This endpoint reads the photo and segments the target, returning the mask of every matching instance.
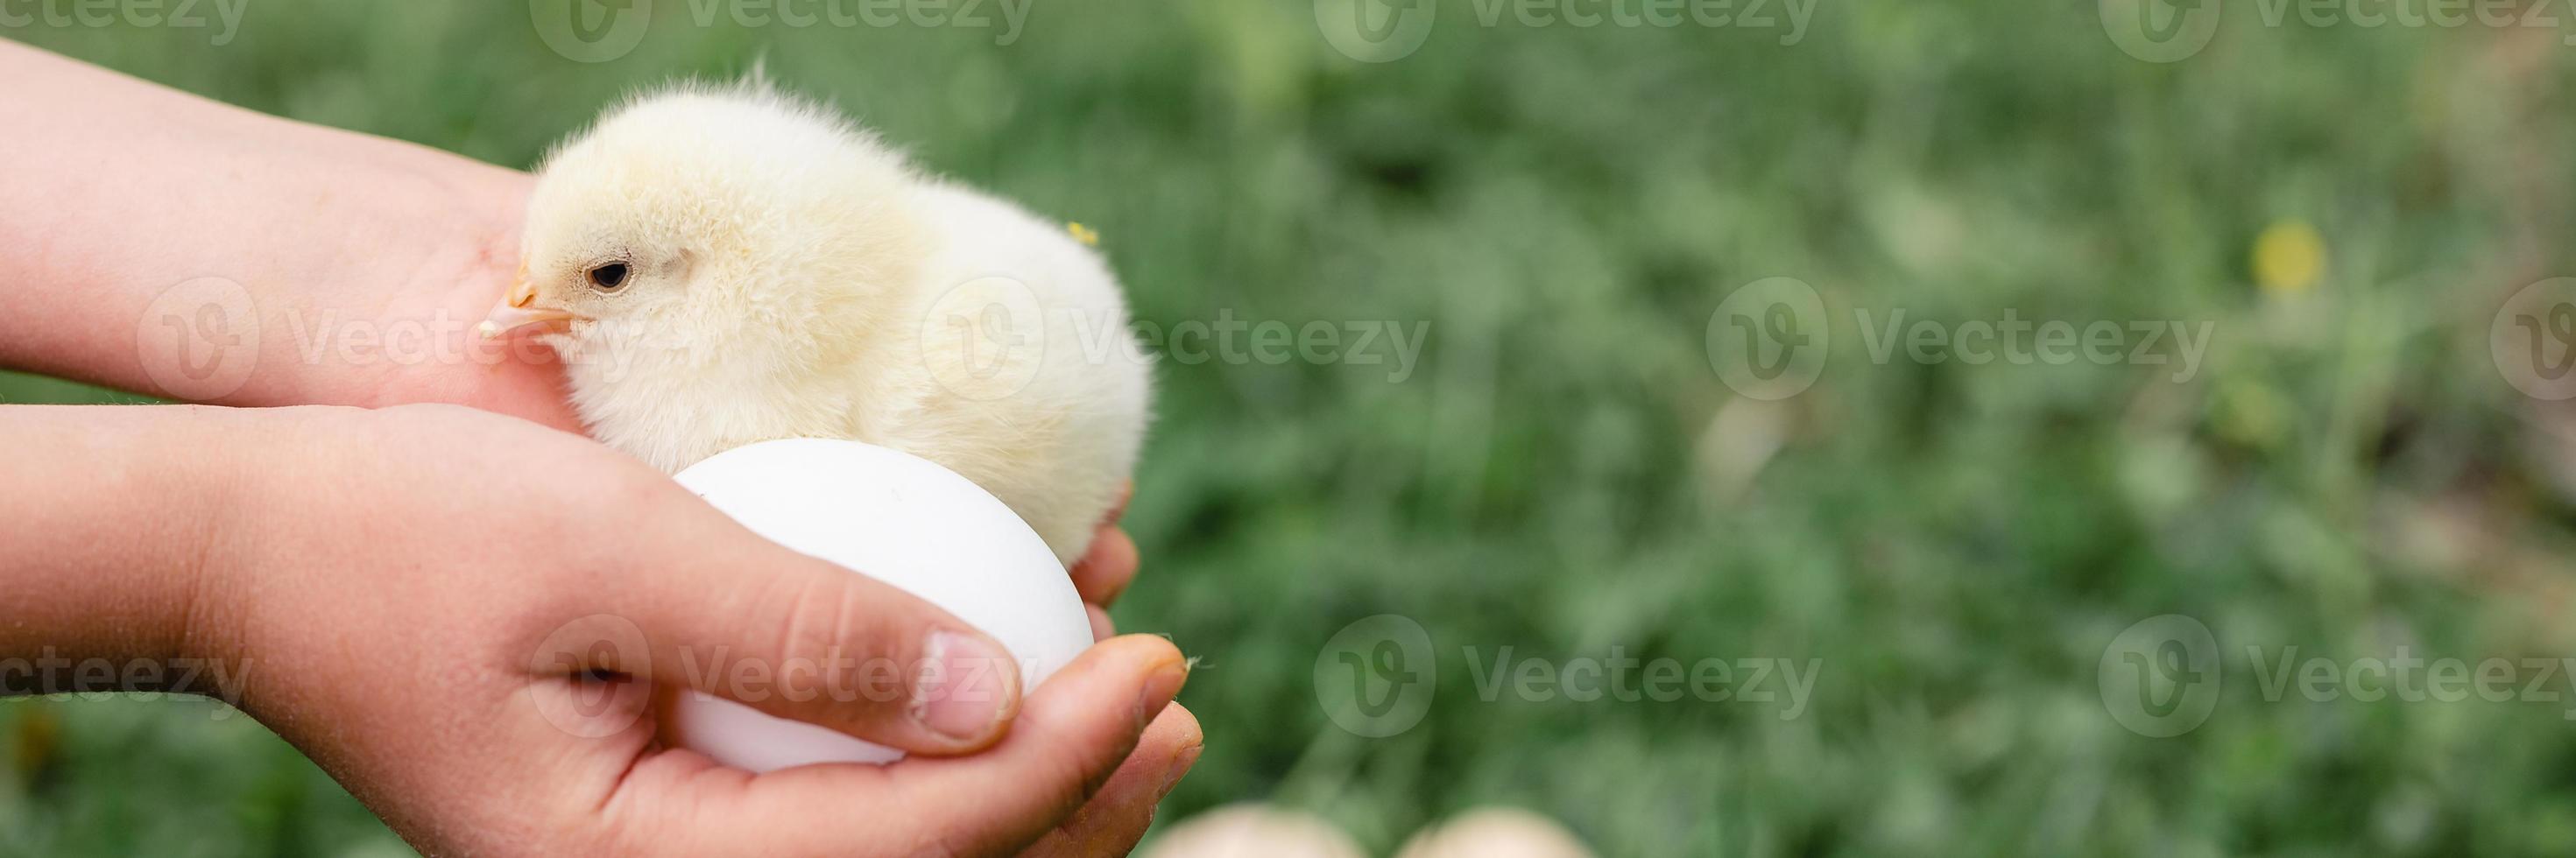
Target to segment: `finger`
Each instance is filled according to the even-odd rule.
[[[1088,856],[1125,855],[1132,851],[1151,825],[1160,801],[1168,795],[1199,757],[1205,740],[1196,718],[1179,704],[1166,707],[1140,740],[1137,748],[1083,808],[1025,852],[1023,858],[1084,858]]]
[[[1116,636],[1114,622],[1104,609],[1096,605],[1086,604],[1086,608],[1095,642],[1104,641]]]
[[[1018,667],[1004,646],[952,615],[890,585],[767,542],[671,485],[682,497],[648,527],[629,527],[628,548],[599,562],[616,576],[604,586],[610,611],[641,633],[644,665],[607,665],[606,669],[730,699],[780,717],[815,723],[883,745],[926,754],[968,753],[988,746],[1004,733],[1019,704]]]
[[[1138,748],[1145,728],[1161,716],[1186,681],[1189,666],[1171,642],[1158,636],[1134,635],[1100,642],[1081,660],[1049,680],[1040,694],[1032,695],[1010,737],[987,753],[973,757],[927,760],[906,775],[906,797],[919,803],[923,815],[946,813],[948,826],[970,829],[978,812],[970,805],[980,797],[987,807],[1011,807],[1018,813],[1049,818],[1049,826],[1025,832],[994,831],[994,837],[962,839],[951,843],[961,855],[1000,850],[989,847],[1025,845],[1061,822],[1058,818],[1083,805]],[[1009,795],[995,795],[998,783],[1015,786]]]
[[[434,401],[451,402],[529,420],[562,431],[586,435],[586,428],[570,405],[562,369],[547,363],[528,363],[513,360],[490,367],[470,367],[463,370],[448,370],[457,380],[429,382],[420,397]],[[465,385],[461,390],[446,385]]]
[[[1105,526],[1095,537],[1084,556],[1071,567],[1070,573],[1083,601],[1102,606],[1111,605],[1131,582],[1139,567],[1139,555],[1135,543],[1124,531],[1112,526]]]
[[[1103,526],[1111,526],[1116,524],[1121,520],[1133,497],[1135,485],[1131,479],[1122,486],[1117,497],[1101,522]]]
[[[1008,736],[981,755],[908,759],[888,766],[828,765],[793,768],[755,776],[708,769],[690,757],[639,769],[628,781],[640,798],[628,810],[643,813],[678,810],[688,813],[690,835],[720,844],[761,843],[766,854],[1014,854],[1059,827],[1129,760],[1152,717],[1162,712],[1187,676],[1186,663],[1167,640],[1141,634],[1100,643],[1050,678],[1028,699]],[[1157,747],[1188,745],[1186,735],[1158,739]],[[878,812],[853,814],[852,807],[876,808]]]

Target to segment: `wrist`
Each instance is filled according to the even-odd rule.
[[[376,248],[377,252],[339,256],[330,267],[299,283],[279,283],[259,302],[268,307],[262,333],[285,347],[262,354],[284,358],[260,368],[278,375],[268,392],[240,405],[333,404],[378,407],[421,401],[455,401],[470,395],[478,377],[512,358],[473,330],[507,288],[518,265],[519,219],[530,177],[521,173],[453,158],[436,180],[417,182],[394,199],[379,200],[373,224],[353,229],[345,243]]]
[[[206,598],[238,479],[236,448],[256,433],[240,416],[206,408],[16,407],[0,410],[0,434],[18,443],[19,455],[0,465],[0,482],[34,488],[0,504],[0,539],[13,547],[0,561],[0,587],[10,594],[10,622],[0,623],[0,694],[130,690],[214,693],[209,673],[189,666],[240,657],[219,643],[224,636],[220,607]]]
[[[0,282],[27,286],[0,289],[0,365],[180,400],[243,405],[364,404],[422,348],[421,329],[456,288],[498,264],[505,278],[516,259],[485,259],[497,235],[513,235],[528,176],[431,148],[271,117],[119,77],[53,56],[0,43],[0,69],[14,85],[0,93],[0,112],[36,119],[78,116],[78,122],[28,121],[0,136],[0,234],[47,252],[0,254]],[[459,342],[500,292],[495,284],[479,306],[459,305]]]

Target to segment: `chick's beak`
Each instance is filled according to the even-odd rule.
[[[561,330],[578,316],[565,310],[535,306],[536,290],[522,268],[503,300],[478,327],[479,334],[487,339],[495,339],[523,328],[543,326],[552,330]]]

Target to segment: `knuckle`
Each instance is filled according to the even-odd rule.
[[[903,646],[895,626],[880,616],[883,606],[869,600],[849,575],[827,572],[797,575],[791,586],[774,650],[782,660],[799,660],[835,669],[880,658],[900,658]]]
[[[1068,822],[1085,806],[1101,781],[1105,780],[1111,767],[1099,765],[1087,752],[1048,757],[1044,764],[1048,769],[1033,780],[1034,798],[1045,811],[1049,819]]]

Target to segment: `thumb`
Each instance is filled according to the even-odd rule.
[[[642,664],[595,664],[596,658],[570,658],[590,672],[632,676],[666,687],[685,688],[741,703],[775,716],[817,724],[882,745],[934,756],[980,751],[1004,735],[1019,706],[1019,665],[999,642],[939,608],[893,586],[768,542],[673,485],[676,502],[653,504],[667,519],[628,530],[633,537],[600,566],[616,581],[605,601],[611,614],[628,619],[641,639],[606,651],[640,650]]]

